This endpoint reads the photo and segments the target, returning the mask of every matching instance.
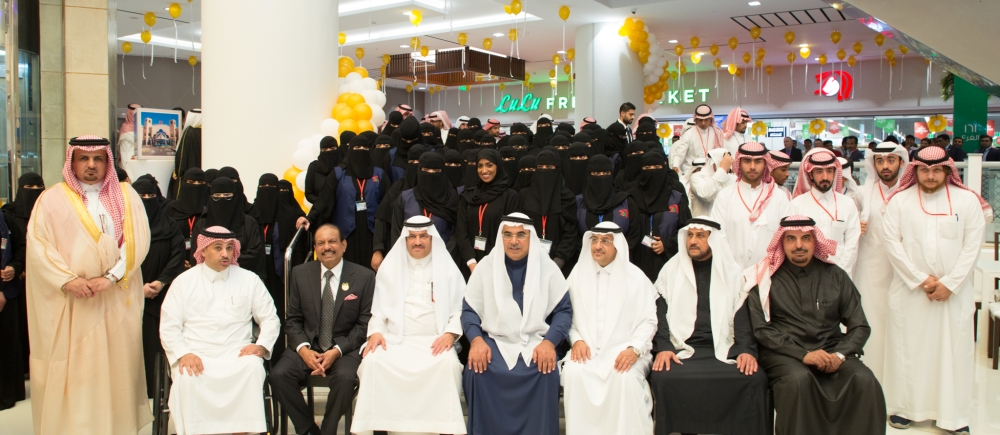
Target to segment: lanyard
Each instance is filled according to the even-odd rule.
[[[355,180],[359,187],[359,200],[364,200],[363,194],[365,185],[366,185],[367,179],[363,180],[359,180],[357,179]]]
[[[542,240],[546,239],[546,238],[547,216],[543,216],[541,217],[542,227]]]
[[[923,205],[922,194],[918,188],[918,197],[922,211],[926,214],[932,216],[951,216],[953,211],[950,196],[950,190],[947,184],[945,186],[949,208],[948,214],[938,213],[931,213],[927,212]]]
[[[265,245],[267,240],[266,238],[267,234],[270,224],[265,224],[263,234],[263,236],[265,240]]]
[[[483,236],[482,235],[483,227],[483,220],[484,214],[488,205],[488,203],[479,206],[478,218],[479,220],[479,237]]]
[[[753,208],[747,206],[745,201],[742,196],[741,190],[739,185],[737,184],[736,189],[743,205],[752,216],[753,210],[756,209],[757,203],[763,195],[763,188],[762,186],[761,191],[758,195],[753,204]]]
[[[598,218],[598,222],[601,223],[602,223],[604,219],[604,215],[599,215]]]
[[[424,210],[423,208],[423,215],[428,218],[433,218],[433,214],[427,211],[426,207]]]
[[[650,214],[649,219],[649,233],[651,237],[653,234],[653,214]]]
[[[882,199],[883,203],[885,203],[885,197],[883,191],[881,187],[881,183],[876,183],[879,190],[880,195]]]
[[[834,193],[835,209],[835,214],[831,215],[827,209],[818,201],[810,189],[810,194],[815,203],[821,208],[822,208],[831,220],[835,221],[839,221],[838,216],[839,218],[839,210],[836,206],[836,193]]]
[[[196,217],[197,216],[193,216],[187,219],[189,226],[189,236],[193,230],[193,225],[195,221]]]

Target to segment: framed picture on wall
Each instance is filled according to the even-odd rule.
[[[144,160],[173,160],[180,140],[183,128],[181,123],[182,115],[181,111],[144,108],[138,108],[136,113],[135,132],[135,142],[137,150],[137,159]]]

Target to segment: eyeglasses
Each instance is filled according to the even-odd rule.
[[[607,239],[595,237],[591,237],[591,243],[595,245],[600,245],[611,246],[615,243],[613,238]]]
[[[232,199],[234,194],[232,193],[216,193],[211,195],[212,200],[217,201],[226,200],[230,200]]]
[[[505,240],[509,240],[515,238],[520,241],[525,240],[528,236],[527,232],[522,231],[515,234],[508,232],[503,232],[501,237]]]

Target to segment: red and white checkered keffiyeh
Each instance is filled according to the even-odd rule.
[[[103,151],[107,153],[107,167],[103,183],[99,192],[99,200],[113,220],[116,239],[120,247],[123,242],[123,221],[125,213],[124,199],[113,163],[114,162],[109,140],[92,134],[71,138],[66,151],[66,158],[63,170],[64,181],[79,196],[85,205],[87,205],[87,197],[83,190],[82,184],[76,176],[72,166],[74,151],[79,150],[88,152]]]
[[[982,209],[989,212],[988,214],[992,215],[992,207],[979,193],[972,190],[963,184],[958,174],[958,170],[953,161],[947,154],[946,149],[936,146],[928,146],[919,150],[915,158],[907,164],[896,189],[886,200],[886,204],[897,194],[917,184],[917,180],[916,171],[918,166],[932,167],[937,166],[946,166],[951,168],[950,175],[947,177],[946,182],[960,188],[974,193],[981,203]]]
[[[799,175],[792,193],[793,198],[810,191],[812,187],[811,179],[809,174],[813,169],[818,168],[834,167],[836,171],[835,180],[834,192],[843,192],[843,171],[840,163],[833,152],[825,148],[815,148],[805,154],[799,168]],[[824,162],[829,161],[830,163],[819,165],[815,164],[813,160]]]
[[[452,124],[445,110],[440,110],[431,113],[429,117],[432,120],[438,120],[442,121],[444,128],[448,129],[452,128]]]
[[[196,243],[196,249],[193,255],[198,264],[204,263],[205,259],[203,252],[211,243],[218,241],[226,242],[231,241],[234,243],[234,251],[231,263],[238,266],[238,260],[241,249],[241,244],[234,234],[229,230],[221,226],[213,226],[205,229],[198,235]]]
[[[723,123],[722,128],[726,141],[734,135],[736,126],[740,123],[745,121],[749,123],[753,120],[746,111],[739,107],[735,107],[728,115]]]
[[[733,171],[736,176],[738,181],[742,180],[740,165],[741,159],[750,159],[758,157],[765,157],[765,167],[761,179],[763,186],[764,192],[762,193],[763,197],[757,202],[757,206],[751,211],[750,220],[752,222],[756,221],[763,212],[765,208],[772,196],[775,188],[771,174],[772,165],[765,146],[755,141],[751,141],[739,146],[733,165]],[[739,185],[734,188],[739,188]]]
[[[813,255],[815,259],[831,264],[835,264],[832,258],[836,252],[837,244],[835,240],[826,238],[820,229],[816,227],[812,219],[803,215],[792,215],[782,219],[779,229],[775,232],[767,248],[767,255],[756,265],[752,266],[753,274],[747,277],[748,281],[748,287],[759,286],[758,290],[765,313],[769,319],[769,304],[770,276],[779,268],[786,258],[783,243],[784,234],[788,231],[808,231],[812,233],[815,242]],[[794,221],[813,222],[813,225],[804,226],[785,226],[787,222],[796,222]]]

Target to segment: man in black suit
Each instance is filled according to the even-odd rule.
[[[803,157],[802,150],[798,149],[796,145],[796,141],[789,137],[785,137],[783,140],[784,149],[780,150],[790,158],[792,162],[801,162]]]
[[[1000,149],[992,147],[993,137],[984,134],[979,136],[979,142],[980,148],[976,151],[982,154],[982,161],[993,162],[1000,161]]]
[[[357,370],[361,362],[360,348],[366,339],[374,291],[375,273],[366,268],[342,259],[347,243],[341,236],[340,229],[332,224],[324,224],[316,230],[315,248],[319,261],[305,263],[292,269],[288,294],[288,312],[285,326],[289,348],[295,352],[285,352],[272,370],[269,380],[276,398],[287,411],[298,434],[335,435],[340,418],[352,405],[354,391],[357,381]],[[313,410],[308,408],[298,384],[309,376],[327,376],[330,389],[321,430],[314,422]]]
[[[844,157],[851,161],[856,162],[864,160],[864,153],[858,149],[858,136],[847,136],[842,139],[842,144],[846,153]]]
[[[961,162],[966,160],[967,154],[962,148],[963,142],[963,138],[956,137],[953,142],[947,134],[940,134],[935,137],[936,144],[944,148],[949,156],[951,158],[956,162]]]

